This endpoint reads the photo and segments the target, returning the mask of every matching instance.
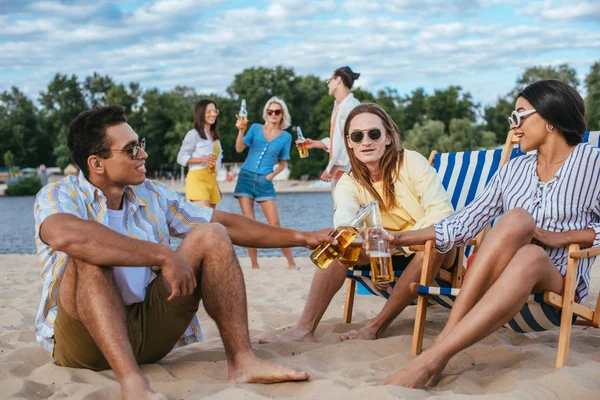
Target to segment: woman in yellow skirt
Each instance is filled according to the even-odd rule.
[[[222,198],[217,179],[217,173],[220,169],[222,160],[222,148],[218,131],[217,118],[219,111],[215,102],[209,99],[203,99],[196,102],[194,114],[194,128],[187,133],[183,141],[176,160],[180,165],[189,167],[186,179],[186,195],[187,199],[199,205],[215,208]]]

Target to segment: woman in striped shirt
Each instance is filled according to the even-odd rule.
[[[528,152],[537,150],[536,154],[525,155],[512,160],[497,172],[485,189],[474,201],[460,211],[430,227],[419,230],[393,233],[393,245],[411,245],[434,239],[438,250],[444,252],[473,238],[488,224],[500,217],[483,242],[471,266],[445,326],[432,347],[389,379],[386,383],[411,387],[435,385],[448,362],[455,354],[488,336],[515,316],[523,306],[530,294],[548,291],[559,293],[563,291],[568,255],[568,245],[574,243],[584,247],[600,244],[600,149],[582,141],[585,128],[583,99],[573,88],[557,80],[544,80],[529,85],[519,94],[514,111],[509,119],[514,135],[518,138],[521,151]],[[577,278],[576,301],[582,301],[588,294],[590,270],[595,258],[581,260]]]

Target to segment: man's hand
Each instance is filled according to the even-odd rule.
[[[274,173],[270,173],[266,175],[265,174],[265,179],[269,181],[272,181],[274,178]]]
[[[330,182],[333,176],[326,171],[324,171],[321,176],[320,179],[325,182]]]
[[[312,139],[308,138],[306,138],[304,142],[305,145],[307,149],[311,149],[316,148],[314,145],[315,140],[314,142]]]
[[[165,260],[160,267],[164,278],[171,288],[171,294],[167,300],[172,301],[180,297],[188,296],[192,294],[197,285],[196,277],[193,270],[187,262],[177,253],[169,249],[170,251]]]
[[[322,243],[327,242],[331,244],[337,244],[337,240],[330,236],[334,230],[331,228],[324,229],[310,232],[303,232],[305,242],[304,246],[308,248],[313,249],[320,245]]]

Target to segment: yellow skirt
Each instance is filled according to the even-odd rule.
[[[196,170],[189,170],[186,179],[186,196],[189,201],[208,201],[212,204],[218,204],[221,200],[221,196],[218,185],[216,173],[211,173],[208,168]]]

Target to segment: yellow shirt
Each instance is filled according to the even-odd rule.
[[[400,169],[399,178],[395,183],[395,190],[398,206],[381,214],[384,228],[390,231],[400,231],[420,229],[428,226],[452,214],[455,211],[436,171],[422,155],[417,152],[409,150],[404,150],[404,157]],[[344,174],[336,185],[334,198],[335,202],[334,227],[338,226],[349,222],[357,213],[360,205],[366,204],[375,199],[372,195],[348,174]],[[381,197],[383,186],[382,182],[374,182],[374,187]]]

